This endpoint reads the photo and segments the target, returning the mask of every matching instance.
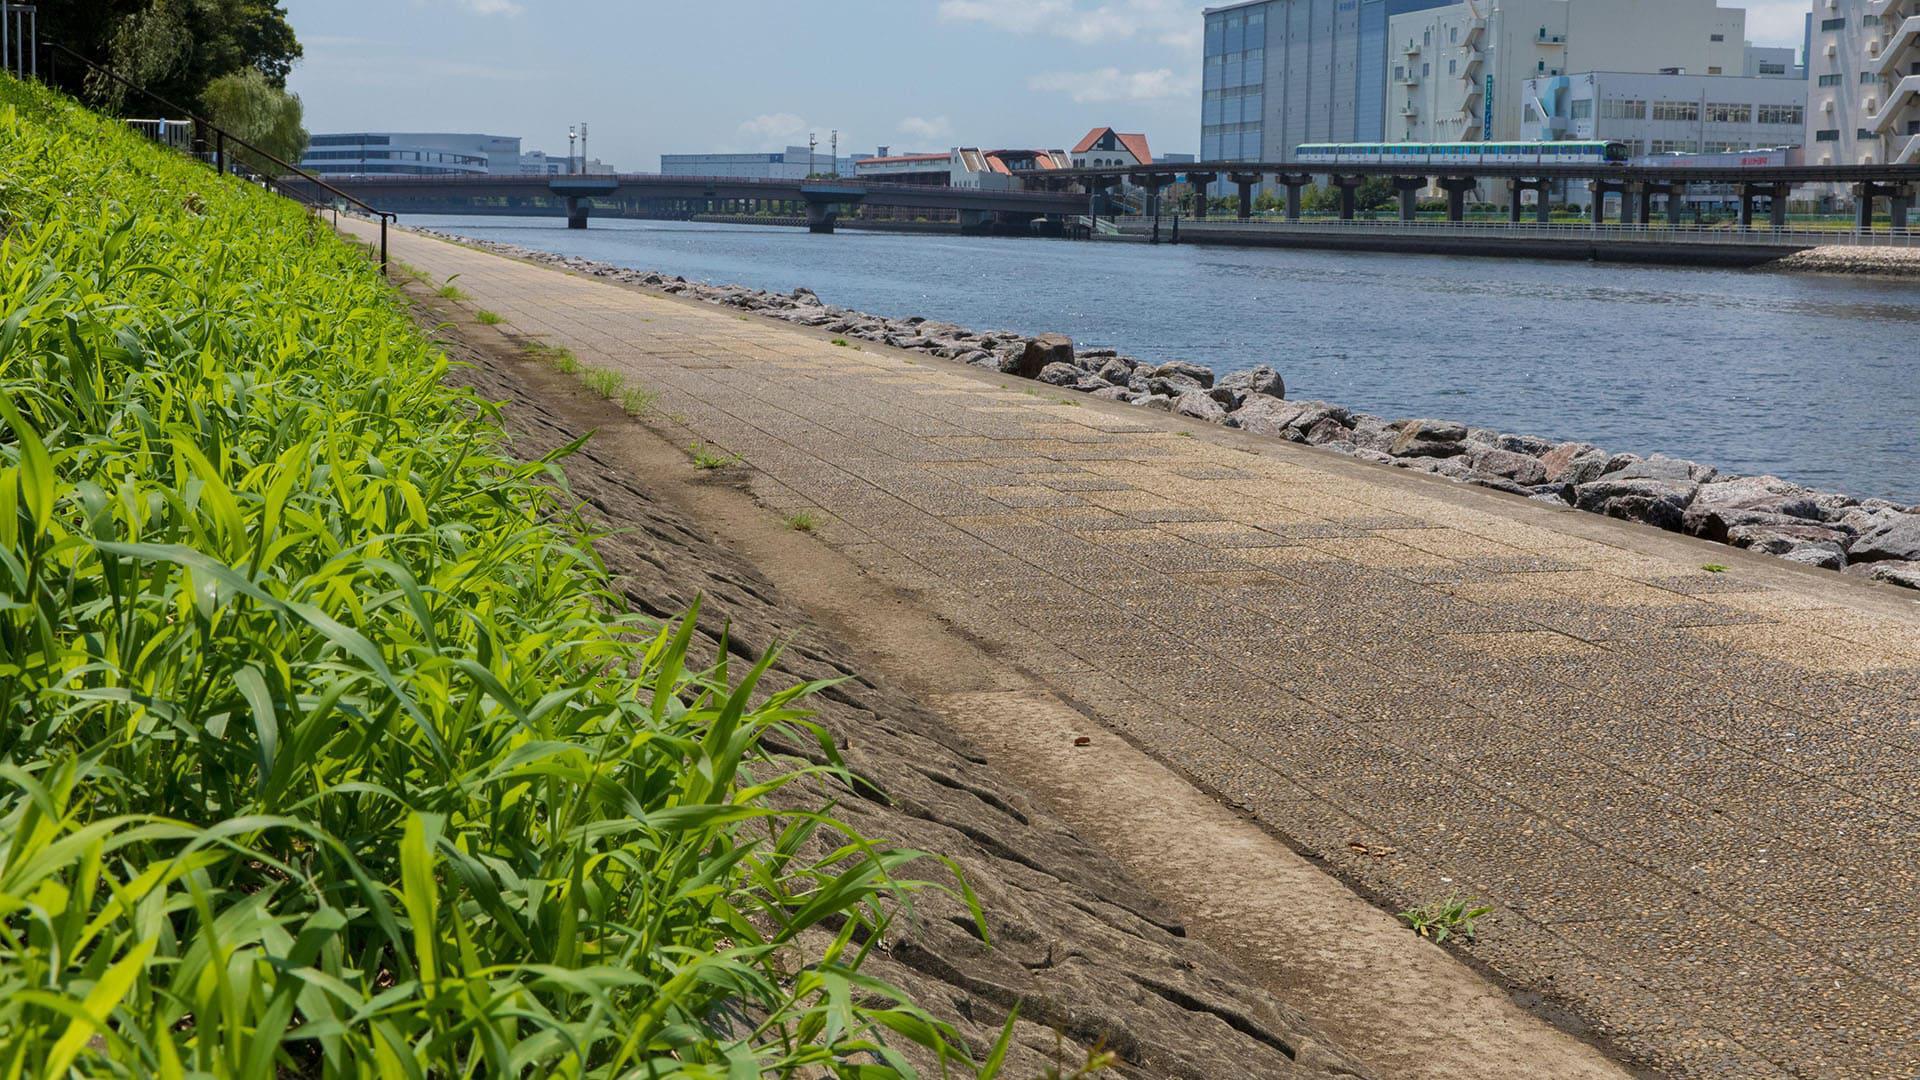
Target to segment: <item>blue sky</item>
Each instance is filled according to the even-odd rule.
[[[816,131],[823,149],[837,127],[843,154],[887,144],[897,151],[945,149],[954,144],[1061,147],[1097,124],[1147,132],[1155,152],[1198,150],[1201,3],[1173,0],[283,0],[307,53],[289,83],[303,97],[309,130],[458,130],[522,136],[524,148],[565,154],[569,123],[589,122],[592,155],[630,171],[654,170],[661,152],[779,149]],[[1749,4],[1749,37],[1762,44],[1799,44],[1808,0],[1763,0]]]

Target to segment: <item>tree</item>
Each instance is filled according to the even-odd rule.
[[[266,75],[253,67],[214,80],[204,93],[208,119],[226,131],[289,163],[297,162],[307,146],[308,134],[302,125],[303,107],[299,97],[273,85]],[[234,148],[234,155],[254,171],[271,176],[284,171],[270,161],[242,149]]]
[[[256,71],[274,89],[284,88],[286,77],[303,53],[283,8],[273,0],[69,0],[60,4],[41,4],[40,25],[42,39],[65,47],[188,109],[205,114],[207,88],[222,77],[246,70]],[[61,57],[52,63],[52,71],[62,88],[107,111],[155,114],[160,106],[99,76],[90,77]]]

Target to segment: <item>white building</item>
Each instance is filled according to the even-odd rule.
[[[395,175],[455,176],[460,175],[519,174],[521,161],[520,138],[470,133],[357,132],[314,134],[299,164],[304,169],[322,177]]]
[[[1806,140],[1809,164],[1920,163],[1920,0],[1815,0],[1808,72],[1810,81]]]
[[[1635,159],[1669,155],[1716,155],[1737,151],[1798,146],[1805,128],[1805,82],[1788,78],[1599,72],[1570,75],[1536,77],[1522,84],[1523,139],[1560,140],[1603,140],[1624,142]],[[1588,202],[1587,185],[1575,183],[1555,193],[1555,199],[1583,206]],[[1692,202],[1720,202],[1721,193],[1703,188],[1689,195]]]
[[[832,174],[848,177],[855,175],[856,157],[849,155],[836,159],[831,152],[805,146],[787,146],[783,152],[736,153],[662,154],[660,160],[660,174],[670,176],[747,178],[799,180],[811,175]]]
[[[1456,4],[1394,16],[1389,21],[1387,140],[1423,142],[1509,141],[1521,137],[1523,97],[1517,90],[1528,79],[1563,75],[1573,71],[1630,70],[1711,75],[1743,75],[1747,66],[1744,9],[1719,7],[1715,0],[1465,0]]]
[[[1101,167],[1124,167],[1153,164],[1154,160],[1145,134],[1121,133],[1109,126],[1091,129],[1069,152],[1074,168]]]

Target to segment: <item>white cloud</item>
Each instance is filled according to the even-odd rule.
[[[1062,37],[1084,44],[1146,37],[1169,46],[1198,52],[1202,4],[1187,0],[1110,0],[1104,3],[1084,4],[1079,0],[941,0],[937,11],[942,20],[953,22],[976,22],[1016,34],[1044,34]]]
[[[951,135],[952,126],[947,116],[928,118],[913,116],[902,119],[897,126],[898,132],[909,138],[931,142],[945,140]]]
[[[810,130],[802,117],[789,113],[761,114],[739,124],[737,130],[739,137],[757,149],[772,146],[782,148],[791,145],[805,145]]]
[[[1086,72],[1053,73],[1034,77],[1028,83],[1033,90],[1066,93],[1077,103],[1144,102],[1170,99],[1197,94],[1201,84],[1197,76],[1179,74],[1169,68],[1125,72],[1113,66]]]

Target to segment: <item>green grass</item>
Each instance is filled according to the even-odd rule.
[[[1399,916],[1420,936],[1442,943],[1452,937],[1471,942],[1477,934],[1477,921],[1491,913],[1492,908],[1477,901],[1455,896],[1401,912]]]
[[[443,380],[449,367],[366,257],[297,205],[211,171],[41,89],[0,84],[0,748],[0,1056],[15,1076],[375,1077],[894,1076],[909,1072],[885,1042],[918,1042],[972,1076],[955,1035],[860,967],[917,887],[902,871],[924,857],[864,839],[795,781],[847,779],[804,707],[820,684],[773,685],[771,649],[749,671],[698,644],[693,613],[664,624],[625,614],[557,473],[565,450],[531,463],[507,456],[494,405]],[[805,772],[763,750],[765,738],[821,748]]]
[[[819,523],[817,518],[811,512],[803,510],[791,513],[785,516],[784,521],[788,528],[796,531],[810,533],[816,530]]]
[[[1719,574],[1727,572],[1730,567],[1715,563],[1703,564],[1702,569],[1708,573]]]
[[[458,301],[467,299],[467,295],[455,285],[449,283],[437,289],[437,295],[444,299]]]
[[[587,389],[599,396],[610,399],[618,397],[622,391],[625,382],[624,378],[619,372],[603,368],[590,368],[581,373],[580,380]]]
[[[502,324],[506,321],[503,316],[490,310],[483,309],[476,312],[476,318],[481,324],[491,326]]]
[[[650,412],[656,405],[659,397],[659,393],[629,383],[620,393],[620,404],[623,411],[632,416],[641,416]]]
[[[830,344],[837,347],[849,347],[851,344],[848,339],[841,337],[832,338]]]
[[[689,446],[688,451],[691,462],[697,470],[714,470],[729,467],[739,463],[740,459],[736,456],[719,451],[697,440]]]

